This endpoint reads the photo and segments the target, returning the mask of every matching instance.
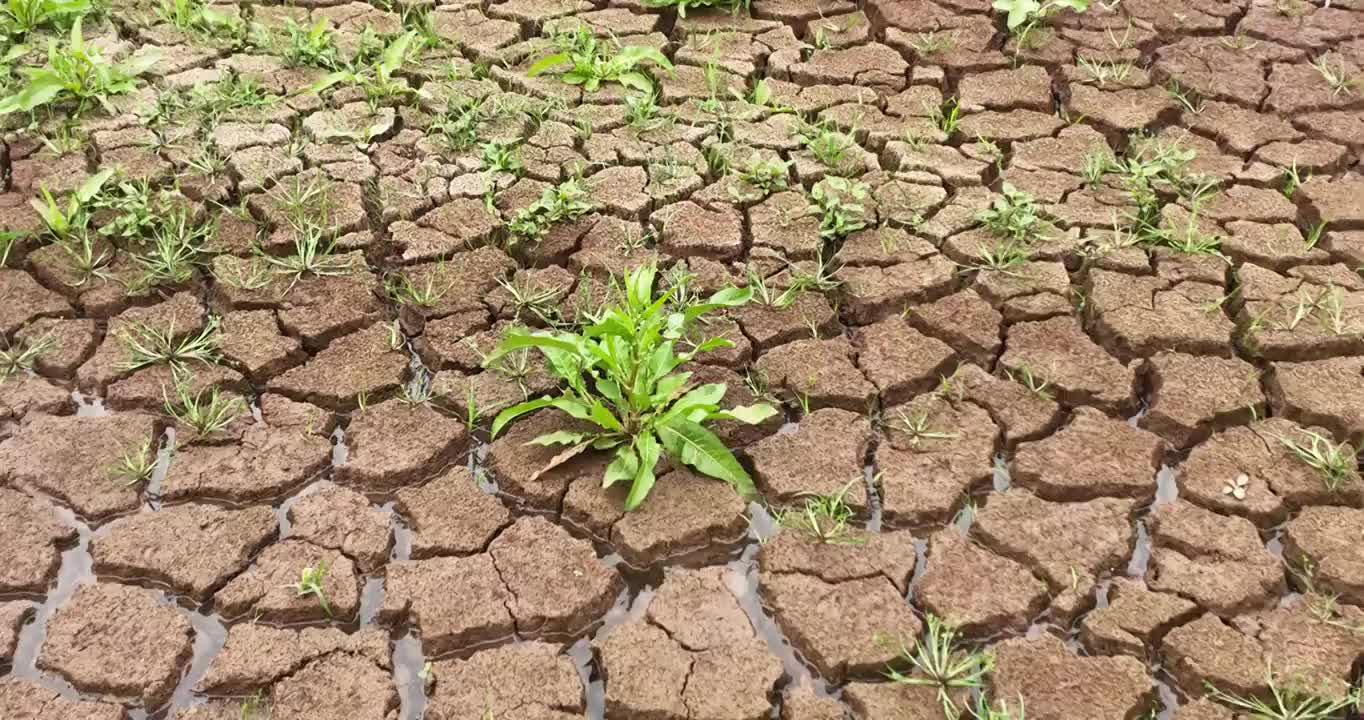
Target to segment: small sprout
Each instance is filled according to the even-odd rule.
[[[108,469],[108,473],[121,487],[130,487],[151,481],[155,467],[155,461],[151,439],[144,439],[141,443],[130,448],[126,448],[124,454]]]
[[[524,168],[520,155],[519,145],[515,142],[506,142],[488,141],[482,147],[482,155],[481,168],[485,171],[491,173],[506,173],[519,176]]]
[[[951,51],[956,48],[957,41],[955,33],[944,33],[940,35],[937,31],[919,32],[909,40],[910,47],[921,56],[929,56],[941,52]]]
[[[1335,98],[1341,95],[1354,95],[1361,82],[1359,79],[1350,77],[1350,72],[1342,59],[1337,57],[1334,66],[1325,55],[1313,62],[1312,66],[1319,72]]]
[[[1282,436],[1278,439],[1301,461],[1315,470],[1322,476],[1328,490],[1334,492],[1339,490],[1346,482],[1359,480],[1357,450],[1348,443],[1335,444],[1327,437],[1314,431],[1298,430],[1305,440],[1301,441]]]
[[[862,478],[856,478],[832,495],[806,493],[797,497],[804,497],[804,507],[786,510],[778,514],[777,521],[783,527],[801,532],[817,542],[827,544],[862,544],[866,540],[852,536],[851,522],[855,514],[846,501],[847,495],[854,486],[862,482]]]
[[[834,176],[830,176],[814,186],[810,194],[810,212],[820,217],[820,236],[830,240],[841,240],[851,233],[866,227],[864,202],[870,195],[870,188],[865,182]]]
[[[1289,167],[1285,169],[1282,174],[1283,181],[1282,192],[1286,198],[1291,200],[1299,187],[1303,184],[1304,180],[1300,173],[1295,158]],[[1307,180],[1311,177],[1309,173]]]
[[[1134,69],[1134,65],[1130,62],[1104,61],[1096,61],[1084,56],[1080,56],[1077,61],[1080,68],[1085,71],[1098,86],[1103,87],[1110,82],[1118,84],[1125,83]]]
[[[1049,388],[1050,382],[1037,376],[1029,365],[1024,364],[1013,370],[1006,370],[1006,374],[1010,380],[1022,384],[1030,391],[1039,397],[1048,400],[1053,400],[1054,396]]]
[[[910,416],[902,409],[897,412],[898,417],[890,422],[889,427],[905,434],[913,445],[918,446],[922,441],[939,440],[952,440],[957,438],[959,434],[933,430],[930,425],[931,418],[927,410],[921,410]]]
[[[595,36],[590,28],[583,25],[574,30],[556,35],[553,39],[558,51],[535,62],[526,72],[530,78],[546,73],[557,75],[564,83],[580,86],[588,93],[597,91],[603,83],[616,83],[643,93],[656,92],[655,81],[642,70],[646,65],[653,64],[671,72],[674,66],[658,49],[648,46],[619,46],[609,47]]]
[[[900,642],[900,660],[908,664],[912,670],[906,674],[892,668],[887,670],[887,675],[892,681],[906,685],[931,687],[935,689],[945,717],[960,718],[962,710],[957,707],[952,695],[983,690],[987,678],[995,665],[993,655],[983,651],[968,651],[958,645],[958,631],[933,614],[926,616],[926,637],[916,641],[912,650]]]
[[[1340,711],[1355,707],[1361,702],[1360,688],[1353,687],[1341,696],[1329,690],[1330,695],[1322,694],[1304,687],[1282,687],[1271,672],[1265,680],[1270,692],[1268,701],[1258,696],[1244,697],[1218,688],[1211,683],[1205,683],[1209,697],[1224,705],[1246,713],[1257,720],[1333,720],[1339,716]]]
[[[1105,145],[1093,147],[1083,158],[1082,163],[1081,173],[1089,189],[1097,189],[1102,181],[1103,177],[1114,167],[1115,162],[1109,148]]]
[[[1228,495],[1239,501],[1245,499],[1249,480],[1249,476],[1244,473],[1240,473],[1230,482],[1223,486],[1223,494]]]
[[[977,214],[975,219],[994,234],[1022,242],[1028,242],[1042,237],[1042,233],[1047,224],[1040,216],[1035,198],[1027,192],[1019,190],[1006,181],[1002,186],[1002,194],[994,199],[989,207]]]
[[[1177,101],[1183,109],[1195,116],[1202,113],[1204,106],[1203,100],[1197,92],[1184,87],[1176,80],[1171,79],[1166,87],[1167,92],[1171,98]]]
[[[238,720],[265,720],[268,716],[265,697],[263,690],[258,690],[255,694],[242,701],[239,707],[239,716]]]
[[[244,411],[244,406],[240,398],[222,394],[216,386],[202,388],[196,392],[191,390],[189,381],[176,382],[174,398],[170,397],[163,388],[164,410],[179,423],[193,429],[201,436],[207,436],[227,428]]]
[[[435,270],[426,274],[424,280],[416,281],[406,274],[401,273],[389,275],[385,282],[385,291],[389,298],[400,305],[408,305],[423,308],[433,308],[441,301],[453,285],[453,281],[442,286],[437,281],[438,277],[444,275],[444,264],[442,260]]]
[[[594,207],[587,189],[581,178],[571,178],[555,186],[546,188],[539,199],[516,213],[507,225],[510,234],[506,242],[513,249],[522,242],[538,243],[553,225],[563,221],[575,219],[591,211]]]
[[[34,340],[27,340],[21,339],[12,344],[6,344],[5,348],[0,350],[0,381],[24,373],[31,372],[38,358],[56,348],[56,340],[50,335],[44,335]]]
[[[304,567],[301,571],[299,581],[285,586],[296,591],[296,597],[315,596],[327,617],[331,619],[332,615],[322,584],[328,569],[325,560],[318,559],[316,566]]]
[[[932,119],[941,131],[949,136],[955,133],[961,119],[961,108],[958,98],[948,98],[942,106],[931,108]]]
[[[336,237],[327,237],[330,233],[319,225],[308,223],[294,231],[294,251],[291,255],[279,257],[261,253],[261,257],[271,266],[276,273],[291,276],[291,281],[285,291],[286,295],[305,276],[325,277],[348,275],[353,269],[350,257],[334,255]]]

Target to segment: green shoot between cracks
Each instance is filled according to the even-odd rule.
[[[676,7],[679,18],[686,18],[689,9],[706,8],[716,8],[725,9],[737,14],[741,11],[747,13],[749,9],[751,0],[641,0],[643,6],[657,8]]]
[[[118,63],[110,62],[98,48],[85,43],[78,18],[73,24],[67,45],[63,46],[55,38],[49,41],[47,63],[40,67],[23,68],[20,72],[24,75],[19,91],[0,100],[0,115],[18,112],[30,112],[42,106],[71,100],[76,102],[72,115],[79,116],[94,103],[100,104],[110,114],[116,112],[108,96],[130,93],[136,86],[136,79],[157,63],[161,55],[157,49],[146,50]]]
[[[643,93],[655,92],[654,80],[641,69],[648,64],[654,64],[671,72],[673,64],[656,48],[644,46],[621,46],[617,43],[603,43],[588,27],[580,27],[574,31],[557,34],[553,39],[559,51],[538,60],[527,71],[528,76],[533,77],[549,72],[558,76],[564,83],[581,86],[586,92],[595,92],[604,83],[616,83]]]
[[[892,668],[885,673],[892,681],[908,685],[931,687],[935,689],[945,718],[960,718],[965,708],[957,705],[966,694],[981,691],[994,667],[994,657],[985,651],[969,651],[959,646],[957,629],[930,613],[926,618],[926,632],[923,638],[917,639],[912,648],[905,646],[902,638],[899,661],[910,667],[908,674]]]
[[[332,615],[329,604],[326,598],[322,584],[328,569],[326,561],[320,559],[315,566],[305,566],[300,573],[300,578],[297,582],[284,586],[295,591],[298,597],[314,596],[327,617],[331,619]]]
[[[550,371],[568,386],[558,397],[541,397],[506,409],[494,420],[490,433],[495,437],[511,420],[542,408],[554,408],[596,427],[582,431],[563,430],[538,436],[529,443],[544,446],[562,445],[568,448],[551,459],[537,476],[587,451],[609,451],[614,455],[603,476],[604,488],[623,481],[631,485],[624,506],[629,511],[642,504],[655,482],[654,468],[662,456],[729,483],[744,497],[755,493],[752,479],[718,437],[703,426],[707,421],[728,419],[755,425],[777,413],[774,407],[762,403],[723,411],[719,406],[727,387],[720,383],[693,385],[691,372],[677,370],[699,354],[732,345],[722,338],[710,338],[679,354],[675,348],[695,321],[715,310],[742,305],[751,298],[751,289],[723,288],[702,303],[677,308],[673,288],[654,298],[655,265],[644,265],[625,276],[624,300],[599,312],[579,333],[509,331],[487,362],[527,348],[535,348],[546,358]]]
[[[1218,688],[1210,683],[1205,684],[1210,697],[1220,703],[1236,710],[1252,720],[1333,720],[1340,716],[1341,711],[1357,707],[1361,701],[1360,690],[1355,687],[1342,694],[1321,694],[1305,688],[1281,685],[1271,674],[1267,681],[1269,693],[1268,699],[1256,696],[1245,697]]]
[[[804,506],[781,511],[776,518],[781,527],[801,532],[818,543],[851,545],[862,544],[864,540],[852,534],[852,521],[855,514],[846,499],[849,492],[854,486],[862,482],[862,478],[855,478],[837,492],[830,495],[804,494]]]

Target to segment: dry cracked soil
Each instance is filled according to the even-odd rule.
[[[1021,36],[987,0],[755,0],[738,10],[629,0],[293,0],[105,0],[90,8],[40,0],[27,26],[4,14],[0,95],[19,93],[45,63],[69,62],[73,12],[102,66],[155,53],[155,63],[112,93],[0,114],[0,719],[21,720],[561,720],[939,719],[984,697],[1040,720],[1233,720],[1232,700],[1290,690],[1337,706],[1358,689],[1364,658],[1364,276],[1364,7],[1360,0],[1115,0],[1048,14]],[[507,327],[573,328],[614,295],[611,278],[649,262],[683,298],[748,284],[756,297],[700,328],[734,344],[696,357],[695,378],[727,383],[726,405],[772,399],[785,415],[759,426],[714,426],[757,483],[757,498],[670,464],[640,510],[600,487],[605,460],[588,452],[543,473],[555,450],[525,443],[576,421],[545,409],[488,436],[496,412],[559,387],[544,360],[523,354],[486,362]],[[658,49],[674,66],[640,65],[649,95],[610,81],[593,91],[528,69],[561,43]],[[941,690],[904,653],[944,624],[956,629],[955,649],[992,658],[979,688]],[[786,513],[815,495],[842,498],[847,526],[821,537]]]

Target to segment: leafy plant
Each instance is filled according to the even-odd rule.
[[[310,89],[314,92],[320,92],[342,82],[360,86],[371,100],[404,96],[414,91],[396,75],[406,59],[413,42],[418,36],[416,31],[408,31],[385,45],[377,60],[370,65],[349,68],[332,72],[319,79]]]
[[[823,238],[834,240],[842,239],[851,233],[866,227],[865,213],[866,209],[863,203],[870,194],[869,186],[860,181],[832,176],[826,178],[812,188],[810,195],[810,212],[820,217],[820,233]]]
[[[886,674],[892,681],[903,684],[935,688],[945,717],[958,718],[961,714],[952,695],[964,692],[980,692],[984,687],[986,679],[995,666],[993,656],[983,651],[967,651],[957,645],[957,630],[932,614],[926,616],[926,636],[916,641],[913,649],[905,647],[901,639],[900,660],[908,664],[912,671],[906,674],[891,667]]]
[[[854,136],[838,131],[830,122],[811,123],[802,124],[797,132],[802,143],[816,159],[827,167],[836,168],[847,158],[850,150],[858,146]]]
[[[483,144],[481,167],[484,171],[492,173],[507,173],[519,176],[524,168],[520,155],[519,146],[516,141],[508,142],[489,141]]]
[[[514,246],[521,241],[539,242],[552,225],[562,221],[575,219],[591,211],[594,207],[582,180],[578,178],[571,178],[556,186],[544,189],[540,198],[528,206],[519,210],[507,224],[510,232],[509,245]]]
[[[73,23],[67,45],[63,48],[55,38],[49,41],[46,64],[40,67],[20,69],[26,79],[21,90],[0,100],[0,115],[16,112],[30,112],[45,105],[71,100],[77,103],[72,115],[80,116],[92,102],[97,102],[112,114],[115,110],[107,97],[131,92],[136,87],[136,79],[158,62],[161,53],[156,49],[144,50],[119,63],[112,63],[95,47],[86,45],[82,35],[80,18]]]
[[[132,254],[132,259],[141,269],[142,273],[137,282],[138,287],[151,287],[162,284],[181,284],[189,281],[193,276],[198,259],[212,232],[212,225],[194,225],[188,210],[181,208],[172,211],[162,224],[154,228],[149,248],[145,253]]]
[[[782,527],[801,532],[817,542],[828,544],[863,544],[864,539],[853,536],[851,522],[856,515],[846,502],[847,494],[854,485],[862,482],[861,478],[856,478],[833,495],[806,494],[803,507],[784,511],[775,518]]]
[[[473,100],[466,97],[459,96],[450,99],[444,112],[434,119],[428,127],[428,135],[438,134],[452,150],[464,150],[477,144],[482,126],[488,119],[488,114],[482,103]]]
[[[746,14],[749,10],[751,0],[640,0],[644,7],[658,8],[675,7],[680,18],[686,18],[689,9],[702,8],[719,8],[728,10],[736,14],[742,11]]]
[[[329,21],[325,18],[318,19],[312,26],[301,25],[291,18],[286,18],[283,30],[284,38],[278,52],[285,61],[294,65],[319,67],[325,69],[334,69],[340,66],[339,52],[329,28]]]
[[[144,439],[140,444],[125,449],[123,455],[108,468],[108,475],[124,487],[130,487],[147,482],[151,479],[155,468],[155,460],[150,439]]]
[[[976,220],[993,233],[1021,242],[1028,242],[1039,237],[1047,223],[1041,218],[1034,196],[1016,188],[1006,181],[1002,186],[1000,196],[996,197],[989,207],[978,214]]]
[[[164,411],[180,424],[193,429],[201,436],[207,436],[227,428],[244,410],[243,402],[238,397],[223,395],[216,386],[202,388],[196,392],[192,390],[187,378],[175,384],[175,397],[171,398],[163,389]]]
[[[434,272],[427,273],[424,282],[417,282],[407,275],[400,273],[390,275],[386,278],[385,285],[386,294],[397,304],[428,308],[436,306],[453,285],[453,281],[442,286],[438,285],[437,278],[444,275],[444,261],[442,261]]]
[[[1007,14],[1006,26],[1022,46],[1035,29],[1049,17],[1065,9],[1080,13],[1087,11],[1090,0],[993,0],[993,8]]]
[[[140,237],[159,223],[166,209],[170,195],[167,191],[154,190],[148,180],[126,180],[112,185],[105,184],[91,203],[91,209],[107,211],[112,216],[100,225],[100,235],[132,239]]]
[[[588,27],[580,26],[574,31],[556,35],[554,41],[559,51],[540,59],[529,68],[527,73],[531,78],[547,72],[558,75],[566,84],[581,86],[586,92],[594,92],[604,83],[617,83],[644,93],[655,92],[655,83],[641,68],[648,64],[654,64],[671,72],[674,66],[661,52],[652,47],[642,46],[609,47],[598,39]],[[554,68],[567,64],[571,67],[566,70]]]
[[[1315,431],[1299,430],[1304,440],[1300,441],[1286,437],[1280,437],[1280,442],[1292,452],[1298,459],[1315,470],[1322,476],[1328,490],[1333,492],[1338,491],[1347,480],[1359,481],[1357,450],[1347,443],[1336,444],[1330,439]]]
[[[29,233],[22,231],[4,230],[0,232],[0,269],[7,265],[10,254],[20,241],[27,237]]]
[[[300,573],[300,580],[285,587],[295,590],[297,597],[303,597],[312,596],[316,597],[321,607],[328,618],[333,617],[325,595],[322,583],[329,568],[324,560],[319,559],[315,566],[305,566]]]
[[[654,468],[661,456],[727,482],[745,497],[755,492],[752,480],[719,438],[703,426],[706,421],[727,419],[753,424],[765,420],[777,411],[765,403],[721,411],[719,404],[727,389],[723,383],[690,386],[691,373],[677,370],[697,354],[732,345],[727,339],[711,338],[680,354],[674,350],[692,323],[713,310],[741,305],[751,298],[751,290],[731,288],[721,290],[702,303],[679,310],[669,307],[675,292],[670,289],[655,299],[653,293],[657,267],[646,264],[625,276],[625,300],[602,311],[580,333],[509,331],[491,358],[534,347],[546,358],[551,372],[568,385],[558,397],[543,397],[505,409],[495,420],[490,431],[494,438],[509,421],[540,408],[554,407],[597,428],[589,431],[559,431],[534,438],[532,444],[568,446],[541,473],[587,450],[614,452],[603,478],[604,488],[625,480],[631,484],[625,504],[627,511],[639,506],[655,483]]]
[[[918,410],[911,414],[902,409],[897,412],[897,417],[888,423],[888,427],[906,435],[911,444],[917,446],[920,442],[932,440],[948,440],[955,439],[959,436],[954,433],[940,431],[932,429],[930,413],[925,409]]]
[[[43,221],[50,233],[58,239],[65,238],[73,229],[85,226],[88,212],[88,206],[99,193],[103,186],[114,173],[113,169],[106,169],[89,177],[68,197],[64,209],[45,186],[41,188],[42,200],[33,199],[29,202]]]
[[[50,27],[65,31],[69,27],[68,23],[73,22],[93,9],[89,0],[5,0],[0,6],[0,33],[16,40],[23,39],[30,33],[41,28]]]
[[[936,106],[931,108],[932,119],[941,131],[949,136],[955,133],[961,119],[961,109],[959,101],[955,98],[950,98],[941,106]]]
[[[212,364],[218,361],[221,338],[219,334],[220,320],[217,316],[209,316],[200,331],[182,336],[176,332],[174,318],[166,327],[134,322],[117,332],[116,337],[125,345],[126,359],[117,366],[122,371],[132,371],[158,364],[168,365],[178,374],[188,373],[188,363],[195,361],[206,364]]]
[[[782,160],[779,156],[772,155],[764,157],[755,152],[738,172],[738,178],[747,185],[757,190],[764,196],[769,194],[776,190],[786,189],[789,184],[789,171],[793,161]],[[737,195],[741,192],[736,188],[731,188],[731,193]]]
[[[1343,695],[1332,697],[1322,696],[1304,688],[1292,687],[1281,687],[1272,676],[1267,679],[1270,694],[1269,701],[1256,696],[1245,697],[1220,689],[1210,683],[1204,683],[1211,698],[1238,711],[1246,713],[1254,720],[1333,720],[1339,716],[1340,711],[1353,707],[1357,707],[1361,700],[1359,688],[1352,688]]]
[[[243,34],[244,26],[241,21],[226,14],[209,8],[200,0],[159,0],[156,10],[158,16],[178,29],[203,35],[213,34],[222,37],[237,37]]]
[[[336,238],[316,224],[308,223],[294,232],[294,250],[292,254],[281,257],[265,254],[261,255],[276,273],[292,276],[290,283],[286,290],[286,294],[301,279],[309,275],[318,277],[347,275],[353,270],[351,258],[334,255]]]

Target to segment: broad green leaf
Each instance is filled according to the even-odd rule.
[[[646,46],[628,46],[621,49],[616,55],[617,59],[627,62],[632,66],[647,59],[668,70],[673,70],[673,64],[659,50]]]
[[[527,76],[534,77],[559,64],[571,61],[568,53],[556,53],[543,58],[532,65],[527,72]]]
[[[686,416],[692,410],[699,407],[716,407],[725,394],[727,389],[726,385],[722,383],[710,383],[694,388],[675,402],[662,419],[662,422],[669,422],[672,417]]]
[[[484,363],[485,367],[511,352],[526,348],[537,348],[548,347],[577,355],[580,350],[578,342],[570,336],[556,336],[545,333],[530,333],[518,330],[508,331],[495,350],[486,358]]]
[[[675,459],[694,468],[699,472],[728,482],[742,495],[746,497],[755,494],[753,482],[731,453],[715,435],[700,425],[684,418],[676,418],[658,427],[657,431],[669,453]]]
[[[636,308],[645,308],[652,302],[652,291],[656,274],[656,265],[646,264],[629,273],[626,278],[627,301],[630,306]]]
[[[336,71],[323,76],[316,81],[308,88],[308,92],[316,94],[320,93],[337,84],[348,82],[353,82],[358,78],[355,74],[347,70]]]
[[[525,443],[531,445],[549,446],[552,445],[571,445],[583,442],[585,438],[589,437],[589,433],[565,431],[557,431],[549,433],[543,434]]]
[[[606,429],[618,432],[624,432],[625,430],[621,423],[603,403],[599,400],[594,400],[591,408],[590,417],[591,421]]]
[[[625,503],[625,511],[631,511],[638,507],[647,496],[655,483],[654,469],[659,459],[661,448],[658,439],[651,433],[643,433],[635,438],[634,447],[639,457],[638,467]]]
[[[136,54],[119,64],[119,71],[131,77],[139,76],[157,64],[161,58],[161,51],[157,48],[148,48]]]
[[[554,399],[549,403],[551,406],[561,410],[576,419],[587,420],[591,420],[591,414],[590,407],[585,403],[579,399],[567,396],[561,396]]]
[[[621,74],[617,79],[620,84],[646,94],[653,92],[654,86],[647,76],[642,73],[633,71]]]
[[[525,414],[550,406],[557,398],[542,397],[518,404],[501,411],[495,419],[490,429],[490,438],[495,438],[507,423]]]
[[[710,419],[725,420],[733,420],[751,425],[758,424],[777,414],[777,409],[767,403],[760,403],[752,405],[737,407],[710,414]]]
[[[403,64],[409,46],[416,35],[416,31],[408,31],[392,42],[384,49],[379,67],[381,76],[386,79],[399,69]]]
[[[108,168],[88,177],[77,189],[74,194],[79,203],[83,204],[87,203],[97,195],[107,181],[114,173],[114,168]]]
[[[628,480],[634,478],[638,470],[639,460],[632,445],[621,445],[616,450],[616,455],[604,472],[602,487],[606,488],[621,480]]]
[[[682,372],[668,375],[662,378],[656,383],[653,395],[651,399],[654,405],[659,407],[666,406],[677,391],[685,386],[692,376],[692,372]]]

